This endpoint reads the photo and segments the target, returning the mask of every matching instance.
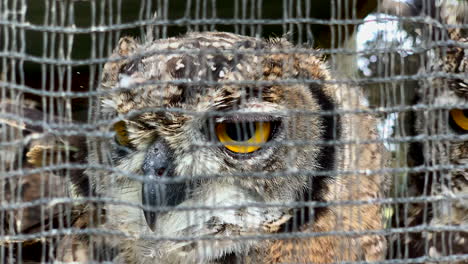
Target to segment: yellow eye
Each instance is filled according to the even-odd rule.
[[[120,121],[116,123],[115,123],[113,127],[115,132],[116,132],[116,140],[119,145],[128,147],[130,145],[130,141],[128,135],[126,125],[124,121]]]
[[[468,131],[468,110],[454,109],[450,111],[450,115],[456,125],[460,128],[466,131],[467,129]]]
[[[216,132],[217,136],[221,143],[223,143],[226,148],[236,153],[250,153],[260,149],[263,144],[267,142],[270,136],[271,132],[271,126],[270,122],[226,122],[224,123],[220,123],[216,125]]]

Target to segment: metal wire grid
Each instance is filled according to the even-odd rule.
[[[99,82],[103,67],[121,35],[139,35],[143,40],[149,36],[159,39],[189,31],[226,30],[245,35],[264,37],[285,35],[290,41],[298,44],[315,45],[314,25],[321,25],[330,31],[329,40],[321,43],[325,48],[316,51],[317,55],[328,55],[332,70],[342,72],[332,83],[359,85],[370,94],[370,110],[334,111],[320,114],[359,114],[367,111],[383,120],[392,114],[399,114],[393,126],[393,133],[378,140],[394,146],[391,167],[365,173],[390,173],[393,179],[391,195],[387,198],[364,201],[337,201],[336,205],[357,205],[377,203],[391,209],[386,229],[382,230],[304,234],[300,232],[254,236],[232,239],[257,239],[303,237],[330,235],[382,234],[390,240],[388,259],[382,263],[418,263],[426,261],[468,261],[468,254],[445,254],[436,258],[427,255],[411,258],[404,240],[412,233],[443,232],[467,232],[467,225],[428,225],[427,218],[422,225],[408,226],[408,204],[450,202],[468,198],[467,193],[451,197],[427,194],[414,197],[409,192],[408,175],[424,173],[426,178],[456,170],[468,170],[468,164],[439,163],[441,144],[468,141],[467,134],[454,134],[437,128],[444,127],[442,114],[453,108],[465,108],[466,104],[436,105],[433,100],[417,101],[413,99],[419,87],[431,90],[431,85],[421,85],[421,81],[434,78],[466,79],[466,73],[432,72],[429,59],[432,51],[454,45],[453,41],[444,38],[435,30],[425,31],[421,42],[408,48],[400,45],[376,46],[358,51],[352,43],[353,31],[366,21],[360,16],[359,1],[330,1],[330,16],[325,19],[312,17],[314,1],[278,0],[279,13],[267,12],[270,4],[263,1],[237,0],[229,4],[213,0],[181,1],[142,1],[119,0],[63,1],[47,0],[34,2],[23,0],[2,0],[0,4],[1,68],[0,85],[2,96],[1,164],[0,263],[22,262],[25,256],[50,262],[61,235],[80,234],[95,236],[97,241],[103,237],[129,237],[126,233],[97,228],[75,229],[71,227],[74,205],[98,202],[136,207],[142,205],[98,197],[69,197],[66,180],[73,171],[92,167],[112,171],[107,164],[73,164],[75,149],[69,137],[77,136],[113,138],[114,134],[95,129],[118,120],[97,120],[89,108],[102,93]],[[25,161],[25,154],[32,143],[50,140],[51,135],[64,137],[63,148],[52,160],[51,164],[35,167]],[[405,26],[412,25],[416,28],[466,28],[467,24],[457,25],[444,25],[437,19],[422,15],[410,17],[377,16],[377,20],[383,22],[395,21]],[[426,134],[411,134],[405,116],[424,111],[441,115],[432,123],[428,122]],[[350,78],[350,71],[358,71],[354,65],[347,73],[340,65],[364,56],[372,57],[376,69],[370,76]],[[431,160],[419,166],[411,166],[407,158],[408,150],[413,142],[424,142],[431,145]],[[297,202],[286,206],[318,208],[336,204],[315,202]],[[218,209],[233,209],[247,206],[268,207],[284,207],[284,204],[246,204]],[[307,172],[317,176],[353,174],[357,171],[321,172]],[[281,80],[283,84],[317,82],[313,80]],[[123,171],[116,172],[132,179],[143,180],[140,176]],[[240,85],[264,85],[272,82],[243,81]],[[214,207],[185,207],[176,210],[208,210]],[[341,145],[357,142],[327,141],[322,144]],[[30,109],[40,109],[41,114],[30,118]],[[423,0],[423,9],[430,9],[432,2]],[[248,177],[266,177],[265,173],[252,173]],[[283,52],[311,52],[300,48]],[[183,240],[200,240],[200,237],[184,237]],[[217,84],[205,79],[200,85]],[[143,239],[175,239],[146,236]],[[424,71],[414,71],[422,65],[428,68]],[[64,177],[56,176],[56,171],[64,171]],[[300,111],[292,114],[317,114]],[[223,177],[223,175],[205,175],[205,177]],[[411,50],[412,56],[401,56]],[[417,58],[416,64],[407,57]],[[245,173],[234,176],[247,177]],[[175,208],[159,208],[162,211]],[[209,241],[217,238],[202,238]]]

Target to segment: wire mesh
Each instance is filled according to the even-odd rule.
[[[192,262],[245,263],[468,263],[468,20],[467,0],[413,0],[401,1],[342,0],[324,1],[298,0],[241,0],[227,1],[205,0],[0,0],[0,161],[0,263],[104,262],[123,263],[188,263]]]

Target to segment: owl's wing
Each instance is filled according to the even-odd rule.
[[[77,211],[71,203],[61,203],[57,201],[61,198],[68,198],[68,179],[74,174],[80,174],[80,170],[64,169],[63,165],[76,163],[80,163],[86,155],[86,151],[83,137],[74,136],[70,137],[60,137],[48,132],[40,122],[44,117],[44,113],[37,109],[35,102],[24,100],[17,102],[3,99],[0,103],[1,112],[0,117],[0,138],[4,141],[0,145],[1,159],[7,176],[0,179],[0,188],[5,194],[4,206],[10,207],[2,220],[4,224],[4,235],[33,235],[34,238],[23,241],[7,241],[6,245],[14,248],[21,247],[23,252],[22,261],[41,261],[42,246],[52,246],[56,241],[57,237],[52,237],[42,240],[37,234],[42,231],[47,232],[56,229],[68,228],[72,226]],[[55,117],[50,119],[50,123],[57,123],[65,120]],[[20,256],[10,256],[15,259]],[[68,157],[67,161],[64,157]]]

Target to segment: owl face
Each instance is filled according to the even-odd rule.
[[[414,144],[414,148],[419,149],[421,154],[420,165],[428,165],[437,168],[433,171],[415,176],[413,186],[421,186],[419,192],[415,195],[428,195],[450,197],[458,197],[452,200],[444,200],[430,204],[429,216],[419,217],[416,213],[421,214],[427,212],[422,209],[428,206],[422,204],[414,211],[416,216],[411,215],[415,222],[423,220],[425,225],[452,226],[456,227],[466,225],[468,212],[468,200],[463,198],[468,192],[468,142],[465,138],[468,134],[468,79],[462,77],[457,79],[449,78],[436,78],[427,83],[423,83],[420,93],[420,102],[431,107],[427,110],[419,111],[416,116],[416,130],[420,136],[433,138],[437,140],[423,140],[420,145]],[[427,255],[433,257],[441,256],[446,254],[444,247],[449,245],[451,254],[466,254],[468,236],[466,232],[445,232],[440,233],[431,232],[422,236],[423,240],[415,240],[416,245],[426,243],[430,246],[427,251],[421,246],[416,246],[414,251],[419,255]],[[468,72],[468,54],[462,48],[454,46],[444,50],[437,55],[432,66],[435,70],[451,74],[457,74],[461,76]],[[461,43],[466,43],[467,39],[460,38],[459,34],[455,31],[448,31],[453,38]]]
[[[413,185],[417,184],[422,190],[416,195],[427,195],[422,193],[423,189],[430,196],[458,197],[452,200],[444,200],[430,204],[430,213],[426,218],[410,215],[415,222],[422,218],[425,224],[431,225],[458,227],[467,224],[468,200],[461,197],[468,195],[468,142],[465,137],[468,133],[468,109],[462,107],[468,105],[468,93],[462,87],[466,87],[462,80],[457,80],[454,86],[448,85],[445,80],[443,86],[431,86],[430,90],[438,94],[434,97],[430,96],[422,97],[425,102],[432,106],[444,106],[443,109],[433,109],[421,112],[417,116],[417,127],[419,135],[443,139],[422,141],[418,148],[422,154],[421,165],[426,165],[437,169],[431,172],[416,176]],[[439,233],[431,232],[410,242],[415,244],[413,252],[417,252],[415,256],[425,255],[436,257],[445,254],[444,247],[449,244],[451,254],[462,254],[467,252],[468,233],[464,232],[445,232]],[[421,214],[428,205],[420,204],[413,212]],[[422,243],[429,243],[429,248],[426,252]],[[428,98],[434,98],[434,101],[429,101]],[[453,108],[444,108],[452,105]],[[433,89],[436,87],[441,89]]]
[[[455,169],[444,170],[440,172],[436,172],[438,180],[436,188],[432,190],[433,195],[442,192],[449,192],[453,195],[462,195],[468,193],[468,168],[468,141],[457,139],[457,137],[465,137],[468,133],[468,108],[462,108],[468,104],[468,93],[460,89],[443,89],[439,95],[435,96],[434,102],[430,103],[436,106],[457,106],[453,108],[433,110],[426,111],[420,114],[418,126],[421,134],[429,136],[438,136],[445,135],[451,138],[449,140],[435,141],[434,142],[428,141],[423,143],[425,162],[433,166],[455,166]],[[460,199],[463,208],[468,208],[468,203]],[[464,85],[463,81],[459,81],[460,88]],[[442,86],[447,88],[449,86]]]
[[[424,64],[415,66],[427,71],[431,78],[421,79],[420,84],[415,102],[424,108],[411,113],[411,119],[406,122],[417,138],[410,146],[408,156],[410,164],[427,170],[410,173],[408,179],[408,196],[422,198],[425,200],[417,203],[407,203],[400,212],[401,226],[408,227],[423,226],[448,228],[442,231],[415,232],[404,239],[406,245],[404,250],[409,253],[409,257],[413,258],[424,257],[438,258],[468,253],[468,234],[465,230],[453,231],[449,228],[460,229],[468,223],[468,200],[466,196],[468,192],[468,58],[467,48],[462,47],[468,43],[467,30],[462,25],[467,23],[468,1],[451,1],[441,0],[435,1],[434,16],[443,26],[434,31],[429,27],[422,27],[430,34],[422,37],[428,41],[439,39],[453,43],[448,45],[435,47],[424,54]],[[427,196],[443,198],[428,203]],[[467,262],[465,259],[453,261],[457,263]]]
[[[465,179],[468,179],[468,170],[465,168],[468,164],[468,141],[457,139],[457,137],[465,137],[468,133],[468,99],[468,79],[434,79],[431,83],[427,83],[422,85],[420,97],[420,103],[436,107],[418,113],[416,128],[419,133],[426,136],[446,136],[451,137],[447,140],[423,141],[424,159],[427,164],[436,165],[453,165],[459,167],[452,170],[449,170],[447,174],[443,172],[445,180],[441,180],[440,184],[447,184],[457,186],[457,181],[461,180],[460,188],[448,188],[455,191],[457,190],[462,193],[468,192],[468,184]],[[462,74],[468,72],[468,58],[467,54],[463,55],[462,49],[455,47],[447,51],[444,58],[436,68],[448,73]],[[453,183],[444,182],[451,177]]]
[[[318,115],[318,111],[331,111],[336,107],[331,86],[317,82],[328,80],[329,76],[321,61],[309,54],[286,53],[292,46],[284,40],[267,41],[226,33],[192,33],[180,38],[166,39],[140,45],[130,38],[121,39],[115,55],[128,56],[127,60],[107,63],[104,70],[102,86],[109,92],[101,100],[98,115],[116,117],[116,121],[104,129],[115,131],[115,139],[102,142],[102,147],[91,151],[90,160],[107,162],[124,174],[87,170],[97,193],[103,196],[144,206],[106,205],[107,227],[124,231],[135,236],[150,235],[153,239],[138,239],[125,254],[139,257],[142,263],[146,261],[180,262],[184,260],[215,261],[228,254],[247,254],[255,241],[234,238],[277,231],[292,215],[292,208],[277,206],[301,199],[308,193],[317,196],[321,193],[320,184],[312,184],[326,179],[318,177],[312,180],[311,172],[332,169],[336,166],[334,148],[319,142],[340,137],[339,118],[332,115]],[[301,79],[316,81],[306,85]]]

